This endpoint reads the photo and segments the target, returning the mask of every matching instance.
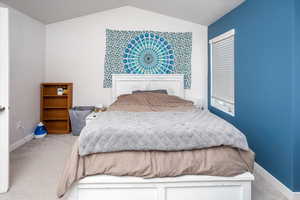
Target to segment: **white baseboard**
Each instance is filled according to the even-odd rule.
[[[294,192],[292,191],[277,179],[269,173],[269,172],[259,165],[260,164],[255,163],[254,168],[257,174],[258,173],[260,175],[275,188],[280,192],[289,200],[300,200],[300,192]]]
[[[10,144],[10,152],[11,152],[20,147],[26,143],[33,139],[33,134],[29,134],[31,135],[28,135],[12,144],[11,146]]]

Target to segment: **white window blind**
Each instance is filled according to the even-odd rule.
[[[211,49],[211,105],[231,115],[234,115],[234,106],[235,102],[234,95],[234,30],[225,33],[215,38],[210,41]]]

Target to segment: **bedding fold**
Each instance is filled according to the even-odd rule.
[[[248,146],[246,138],[241,132],[232,125],[208,111],[195,110],[184,112],[176,112],[172,111],[166,112],[135,112],[113,111],[100,113],[97,117],[87,124],[80,134],[80,145],[79,152],[81,156],[95,153],[133,150],[138,151],[154,150],[161,151],[171,151],[192,150],[219,146],[223,145],[241,149],[248,150]]]
[[[167,152],[159,151],[128,151],[104,153],[100,153],[83,156],[79,156],[79,140],[74,145],[71,155],[67,161],[62,175],[60,179],[57,191],[57,196],[62,197],[75,181],[77,181],[87,176],[102,174],[118,176],[131,176],[147,178],[162,177],[174,177],[184,175],[200,175],[223,176],[235,176],[249,171],[253,172],[254,154],[251,150],[247,151],[239,150],[234,148],[222,146],[222,147],[207,148],[199,150]]]

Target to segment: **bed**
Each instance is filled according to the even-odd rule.
[[[197,200],[201,199],[212,200],[251,200],[251,182],[255,179],[252,174],[254,159],[254,153],[246,146],[243,134],[231,135],[236,129],[207,111],[183,112],[179,109],[185,110],[191,107],[191,102],[184,100],[183,75],[176,74],[170,75],[113,75],[112,100],[112,105],[107,113],[100,113],[97,120],[89,122],[87,126],[82,132],[81,138],[75,143],[71,156],[67,163],[58,188],[58,196],[62,197],[69,188],[68,200],[94,200],[98,199],[109,200]],[[197,120],[193,126],[205,130],[208,134],[212,134],[212,127],[221,123],[219,133],[224,126],[230,137],[225,140],[219,137],[223,134],[217,134],[205,143],[201,142],[207,138],[202,134],[200,139],[193,134],[181,134],[175,130],[180,130],[181,126],[177,127],[170,132],[162,127],[166,124],[167,128],[171,126],[166,119],[157,130],[144,121],[149,120],[159,125],[160,121],[155,121],[160,115],[162,119],[168,118],[175,122],[171,125],[182,124],[176,120],[184,115],[190,120],[186,122],[189,127],[195,117],[202,116],[199,120],[207,120],[206,127],[197,126]],[[147,133],[144,140],[137,140],[135,135],[129,135],[136,130],[149,128],[156,138]],[[165,89],[168,94],[141,93],[134,95],[126,95],[138,90],[157,90]],[[118,134],[111,124],[122,122],[118,128],[123,130]],[[162,106],[160,102],[164,97],[170,106]],[[97,123],[102,122],[106,128],[99,131]],[[152,102],[158,102],[158,104],[152,104],[148,107],[149,97]],[[176,113],[171,109],[176,108]],[[105,136],[107,130],[111,130]],[[141,134],[137,131],[137,137]],[[126,135],[125,139],[119,139]],[[125,119],[130,116],[131,120]],[[187,125],[182,127],[188,129]]]

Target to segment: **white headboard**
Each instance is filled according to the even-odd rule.
[[[112,74],[112,103],[117,99],[117,97],[123,94],[131,94],[135,90],[147,90],[166,89],[170,95],[175,95],[184,98],[184,74],[159,74],[155,75],[145,74]]]

